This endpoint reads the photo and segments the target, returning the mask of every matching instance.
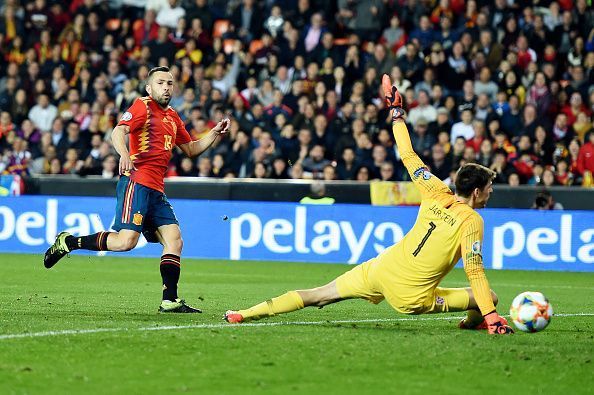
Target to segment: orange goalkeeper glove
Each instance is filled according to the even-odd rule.
[[[509,326],[507,320],[499,315],[496,311],[494,311],[484,316],[488,331],[489,334],[513,334],[514,330]]]
[[[384,92],[386,105],[392,112],[393,121],[401,118],[406,114],[402,107],[402,99],[396,87],[392,85],[390,77],[385,73],[382,78],[382,87]]]

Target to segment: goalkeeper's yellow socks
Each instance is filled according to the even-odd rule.
[[[294,311],[302,309],[304,306],[303,300],[297,291],[291,291],[279,296],[271,299],[244,310],[239,310],[238,313],[246,320],[255,320],[280,314]]]

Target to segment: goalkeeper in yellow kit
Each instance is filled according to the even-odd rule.
[[[492,191],[493,170],[476,164],[467,164],[459,169],[456,179],[456,194],[452,193],[447,185],[433,175],[413,150],[406,125],[403,119],[404,113],[401,97],[386,74],[382,82],[387,104],[392,111],[394,136],[402,159],[414,183],[421,192],[422,200],[416,222],[403,239],[374,258],[350,270],[325,286],[306,290],[292,291],[244,310],[227,311],[224,318],[231,323],[238,323],[293,311],[309,306],[320,307],[346,299],[361,298],[377,304],[385,299],[396,310],[405,314],[416,314],[467,311],[467,317],[460,322],[459,327],[465,329],[487,329],[490,334],[506,334],[514,332],[505,319],[496,313],[497,296],[490,289],[484,270],[482,259],[483,219],[474,209],[485,207]],[[438,288],[439,283],[455,265],[462,257],[470,288]]]

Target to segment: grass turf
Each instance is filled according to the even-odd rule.
[[[347,301],[318,310],[312,308],[263,321],[271,323],[315,321],[316,325],[226,326],[220,320],[225,309],[245,307],[289,290],[321,285],[347,270],[348,266],[258,262],[223,262],[184,260],[180,290],[188,302],[204,309],[203,315],[157,315],[161,284],[156,260],[107,257],[71,256],[49,271],[43,268],[41,256],[4,254],[0,256],[1,287],[0,292],[0,393],[83,393],[318,394],[440,393],[521,392],[535,394],[592,393],[592,378],[594,339],[594,316],[556,317],[544,332],[503,337],[488,336],[483,332],[457,330],[458,314],[411,317],[396,314],[385,302],[377,306],[359,300]],[[501,302],[498,310],[504,315],[514,296],[524,290],[540,290],[551,300],[556,313],[594,313],[594,274],[504,271],[488,271],[488,277]],[[6,337],[18,334],[71,330],[95,330],[99,328],[113,331],[70,334],[60,332],[37,337]],[[466,286],[465,276],[462,270],[455,270],[444,280],[444,286]],[[187,328],[168,329],[168,325]]]

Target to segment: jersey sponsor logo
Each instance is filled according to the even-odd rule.
[[[121,118],[121,121],[128,121],[132,119],[132,114],[128,111],[124,113]]]
[[[420,178],[421,176],[424,180],[428,180],[430,179],[432,175],[428,169],[429,168],[424,167],[420,167],[420,168],[414,171],[413,174],[413,178],[416,179]]]
[[[472,253],[479,255],[482,255],[481,247],[481,243],[480,241],[476,241],[472,244],[471,249]]]
[[[133,216],[133,224],[138,226],[142,225],[143,218],[142,214],[138,213],[135,213]]]

